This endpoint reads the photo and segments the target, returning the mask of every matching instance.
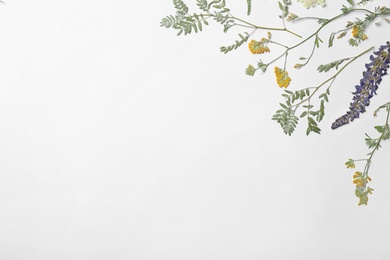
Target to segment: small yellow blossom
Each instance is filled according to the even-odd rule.
[[[354,175],[353,176],[353,182],[356,186],[360,186],[361,187],[365,186],[368,181],[371,181],[371,178],[367,176],[367,177],[364,176],[362,172],[356,171]]]
[[[345,161],[346,168],[355,168],[355,165],[354,160],[350,159],[346,162]]]
[[[269,40],[265,38],[262,38],[261,41],[251,40],[251,41],[248,45],[248,47],[251,53],[256,54],[262,54],[266,52],[270,52],[270,50],[267,45],[265,44],[269,42]]]
[[[274,71],[276,78],[277,83],[279,87],[282,87],[287,88],[289,86],[291,79],[288,75],[288,72],[280,68],[276,67],[275,66]]]
[[[355,38],[359,38],[359,34],[361,30],[361,28],[360,27],[356,25],[355,27],[354,25],[352,32],[352,36]],[[368,37],[364,34],[361,39],[362,41],[363,39],[363,41],[367,39]]]

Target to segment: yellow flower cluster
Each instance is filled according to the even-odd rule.
[[[275,66],[274,71],[276,77],[276,81],[279,87],[282,87],[287,88],[289,86],[291,79],[288,75],[288,72],[280,68],[276,67]]]
[[[251,53],[256,54],[262,54],[266,52],[270,52],[270,50],[268,46],[266,44],[270,41],[266,38],[262,38],[260,41],[252,40],[249,42],[248,47]]]
[[[366,184],[372,179],[368,176],[363,174],[362,172],[356,171],[354,175],[353,176],[353,183],[356,185],[355,194],[359,199],[359,201],[358,205],[367,205],[368,199],[368,194],[372,194],[373,189],[369,187],[366,187]]]
[[[355,38],[359,38],[360,30],[361,32],[361,27],[356,25],[353,28],[352,32],[352,36]],[[362,41],[363,39],[363,41],[367,39],[368,37],[364,34],[361,39]]]
[[[365,186],[368,181],[371,181],[371,178],[369,176],[365,177],[362,173],[363,172],[356,171],[354,175],[353,176],[353,180],[354,178],[353,182],[356,186],[360,186],[361,187]]]

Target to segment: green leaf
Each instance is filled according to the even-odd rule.
[[[333,46],[334,36],[335,38],[335,33],[331,33],[328,44],[328,47],[332,47]]]
[[[243,44],[248,41],[249,37],[249,33],[245,32],[245,36],[244,36],[241,34],[239,34],[239,36],[241,40],[236,40],[235,43],[229,46],[222,46],[219,50],[225,54],[233,50],[235,50]]]
[[[247,0],[247,15],[249,16],[251,14],[252,6],[252,0]]]
[[[385,129],[385,127],[383,126],[377,126],[373,127],[380,133],[383,133]]]
[[[350,58],[345,58],[343,59],[337,60],[327,64],[319,65],[320,66],[316,69],[321,73],[322,72],[328,72],[330,69],[335,68],[336,68],[337,71],[339,65],[348,60],[350,60]]]

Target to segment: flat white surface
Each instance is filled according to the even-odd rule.
[[[161,18],[174,12],[171,0],[149,1],[25,0],[9,1],[0,10],[0,260],[93,260],[102,259],[163,260],[234,260],[319,259],[390,259],[390,203],[390,177],[387,165],[390,149],[388,143],[377,153],[371,171],[375,191],[366,207],[358,207],[352,182],[352,171],[344,168],[345,159],[364,157],[367,152],[364,142],[364,132],[373,133],[372,124],[383,124],[384,117],[372,118],[372,110],[388,100],[390,78],[385,78],[367,113],[351,125],[335,131],[330,130],[331,122],[347,110],[354,85],[358,83],[367,55],[353,64],[336,81],[323,123],[321,135],[305,136],[305,121],[301,122],[293,137],[285,136],[278,125],[270,119],[281,101],[280,92],[271,73],[249,77],[243,74],[248,63],[256,64],[257,59],[244,47],[228,55],[219,53],[219,47],[233,43],[240,29],[226,34],[214,23],[200,34],[177,38],[174,31],[158,27]],[[348,48],[345,41],[338,41],[339,53],[323,48],[313,61],[319,64],[354,54],[373,45],[377,47],[389,38],[374,27],[372,33],[361,49]],[[297,50],[291,59],[292,90],[319,83],[329,75],[316,75],[314,66],[306,71],[292,71],[294,57],[305,56],[311,51],[309,45]],[[253,1],[254,15],[249,19],[255,23],[280,27],[275,1]],[[236,16],[245,17],[245,1],[228,1],[228,5]],[[339,3],[334,5],[328,0],[328,8],[316,11],[318,15],[328,17],[338,13]],[[299,33],[308,34],[315,24],[294,27]],[[274,40],[297,40],[281,33],[274,33]],[[255,37],[263,37],[266,32],[256,32]],[[188,1],[189,7],[195,7],[195,2]],[[295,4],[297,12],[305,13]]]

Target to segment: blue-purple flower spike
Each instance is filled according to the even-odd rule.
[[[363,77],[360,81],[360,84],[355,86],[356,91],[352,93],[354,95],[353,100],[350,104],[349,111],[344,115],[340,117],[332,124],[331,128],[334,129],[353,121],[355,118],[359,118],[360,113],[364,113],[366,106],[369,106],[370,100],[377,91],[378,87],[382,80],[382,76],[387,75],[387,69],[389,68],[390,58],[390,43],[389,41],[384,45],[380,46],[379,50],[375,52],[370,57],[371,62],[365,65],[366,69],[363,73]]]

